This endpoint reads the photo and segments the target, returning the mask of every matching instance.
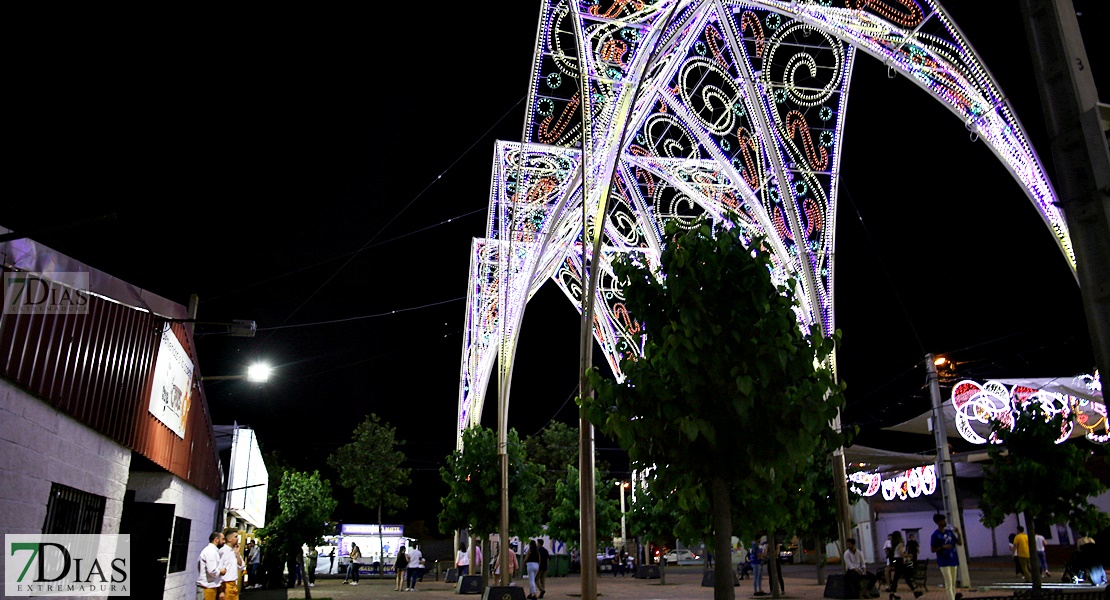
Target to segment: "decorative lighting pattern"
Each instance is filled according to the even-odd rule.
[[[834,331],[833,288],[837,182],[845,109],[856,48],[884,62],[893,71],[909,77],[965,121],[970,132],[986,142],[1026,190],[1074,268],[1074,255],[1050,185],[1009,104],[958,30],[936,4],[927,0],[810,0],[806,1],[678,0],[545,0],[542,4],[521,145],[499,142],[494,158],[487,237],[473,249],[460,390],[460,430],[478,417],[495,355],[503,376],[510,370],[524,304],[546,279],[553,279],[580,311],[582,305],[584,262],[603,274],[596,295],[594,335],[619,380],[621,360],[642,354],[644,325],[626,310],[619,284],[611,278],[613,259],[630,255],[657,269],[667,223],[689,224],[702,215],[742,230],[744,239],[764,235],[773,258],[772,278],[779,284],[794,283],[800,328]],[[598,238],[602,251],[592,257]]]
[[[900,472],[885,478],[881,473],[871,473],[864,471],[858,471],[850,474],[848,478],[850,491],[862,497],[871,497],[882,491],[883,498],[888,501],[896,499],[905,500],[935,493],[937,484],[935,465],[924,465]]]
[[[995,381],[989,381],[983,384],[965,379],[953,387],[952,396],[957,430],[964,439],[975,444],[1002,443],[991,430],[993,422],[997,422],[1012,430],[1015,424],[1016,416],[1027,404],[1034,403],[1040,410],[1047,421],[1059,414],[1064,417],[1056,444],[1070,439],[1075,423],[1086,429],[1085,437],[1095,443],[1104,444],[1110,441],[1110,429],[1107,424],[1105,404],[1080,397],[1018,385],[1008,388],[1005,384]],[[1075,378],[1072,385],[1088,391],[1092,396],[1101,397],[1101,384],[1097,374],[1093,375],[1083,375]]]

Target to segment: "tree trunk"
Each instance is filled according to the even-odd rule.
[[[728,483],[723,477],[714,477],[711,481],[711,505],[714,534],[713,552],[717,555],[714,565],[714,600],[733,600],[735,596],[731,558],[731,536],[732,532],[730,491]]]
[[[659,563],[660,579],[660,585],[666,585],[665,575],[666,573],[666,567],[667,561],[663,552],[661,552],[660,557]]]
[[[311,593],[309,585],[309,579],[303,554],[302,552],[298,552],[297,565],[298,563],[302,576],[302,583],[305,593],[305,598],[309,600],[311,599]]]
[[[773,532],[769,536],[769,542],[767,555],[765,558],[765,563],[768,568],[768,580],[771,587],[771,595],[773,599],[777,599],[781,597],[780,592],[780,584],[777,570],[778,554],[778,546],[777,537]]]
[[[815,542],[815,556],[817,563],[816,567],[818,585],[825,585],[825,576],[824,569],[826,561],[824,551],[825,543],[819,540]]]
[[[480,564],[482,580],[482,589],[484,590],[489,587],[489,570],[487,561],[490,560],[492,551],[491,544],[488,535],[482,539],[481,545],[483,549],[483,556],[482,565]]]
[[[381,516],[382,512],[382,503],[379,501],[378,514],[379,544],[378,573],[378,579],[384,578],[384,546],[382,526],[382,520]]]
[[[1032,585],[1033,595],[1038,595],[1042,588],[1042,574],[1036,549],[1036,532],[1033,514],[1029,510],[1024,513],[1026,522],[1029,553],[1030,570],[1032,578]]]

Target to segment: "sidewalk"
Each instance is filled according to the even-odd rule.
[[[598,597],[607,600],[712,600],[714,588],[701,586],[703,568],[699,565],[666,567],[666,585],[661,585],[659,580],[645,580],[601,574],[598,578]],[[480,599],[482,595],[456,595],[454,585],[434,580],[434,574],[427,574],[415,592],[395,592],[393,578],[378,579],[363,576],[358,586],[342,585],[342,576],[318,577],[311,591],[313,599],[352,600],[404,599],[409,600],[441,600],[469,598]],[[960,590],[966,598],[990,595],[1009,594],[1015,585],[1020,586],[1020,578],[1014,575],[1012,558],[1007,556],[998,558],[972,559],[969,564],[973,587]],[[824,586],[817,583],[817,571],[814,565],[783,565],[784,598],[792,600],[823,600]],[[548,577],[546,599],[563,600],[581,597],[581,580],[578,574],[564,577]],[[283,600],[304,598],[303,587],[291,590],[244,590],[241,595],[242,600]],[[927,591],[921,600],[948,600],[939,570],[931,565],[926,579]],[[753,597],[752,581],[746,578],[735,589],[737,599],[771,600],[771,596]],[[912,600],[913,596],[902,583],[898,594],[905,600]],[[841,573],[840,565],[829,565],[825,574]],[[527,590],[528,580],[517,578],[513,582]],[[1060,566],[1050,581],[1059,585]],[[769,591],[769,582],[764,578],[764,590]],[[888,600],[888,594],[884,593],[879,600]]]

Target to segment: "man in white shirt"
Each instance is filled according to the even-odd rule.
[[[215,532],[210,535],[210,543],[201,551],[198,562],[197,600],[217,600],[221,579],[224,573],[220,567],[220,548],[223,544],[223,535],[219,532]]]
[[[857,548],[855,539],[850,538],[846,541],[847,549],[844,554],[843,559],[845,570],[845,590],[849,598],[868,598],[879,597],[873,590],[876,583],[876,576],[866,570],[866,562],[864,554]]]
[[[225,600],[239,600],[239,575],[243,567],[243,560],[238,550],[238,531],[232,527],[224,530],[224,544],[220,551],[219,558],[222,575],[221,594]]]
[[[1043,535],[1039,534],[1035,534],[1035,549],[1038,559],[1040,568],[1043,574],[1043,577],[1048,577],[1052,574],[1049,572],[1045,547],[1046,541]]]
[[[422,574],[422,566],[421,561],[422,557],[422,553],[415,543],[411,545],[407,555],[408,559],[407,576],[408,582],[407,591],[415,591],[415,586],[417,581]]]

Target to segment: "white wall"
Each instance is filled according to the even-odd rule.
[[[209,497],[183,480],[169,473],[143,472],[133,472],[127,486],[127,490],[135,490],[135,501],[175,505],[174,516],[190,519],[190,538],[185,570],[167,575],[164,599],[194,600],[196,596],[196,559],[208,541],[208,537],[216,528],[217,499]],[[142,540],[132,540],[132,547],[142,547]]]
[[[101,534],[118,534],[131,455],[130,450],[17,387],[5,379],[0,379],[0,534],[27,534],[42,533],[51,483],[57,483],[107,498]]]

